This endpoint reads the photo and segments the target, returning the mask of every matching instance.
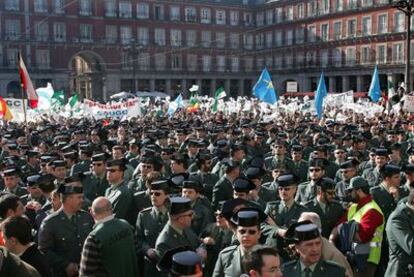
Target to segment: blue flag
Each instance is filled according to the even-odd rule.
[[[374,72],[370,86],[369,90],[368,95],[373,102],[378,102],[378,101],[381,96],[381,91],[379,78],[377,66],[376,64],[374,71]]]
[[[183,107],[184,107],[183,99],[181,94],[179,94],[176,99],[172,102],[169,103],[169,108],[168,106],[167,114],[170,116],[168,117],[172,117],[178,108]]]
[[[252,90],[253,91],[253,95],[255,96],[262,101],[271,104],[275,104],[273,103],[277,102],[277,98],[276,91],[274,87],[269,73],[267,69],[265,68],[262,72],[257,82],[254,86]]]
[[[323,72],[322,71],[319,82],[315,96],[315,103],[316,113],[318,118],[321,119],[323,114],[323,103],[324,99],[327,95],[327,91],[325,83],[325,80]]]

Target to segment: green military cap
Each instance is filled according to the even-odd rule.
[[[39,175],[30,175],[32,176],[28,176],[26,180],[27,186],[29,186],[30,187],[39,185],[39,182],[38,182],[41,176]]]
[[[261,168],[255,167],[250,167],[245,171],[245,175],[248,179],[252,180],[253,179],[259,179],[261,178],[263,174],[263,170]]]
[[[380,169],[380,173],[384,176],[386,177],[390,177],[392,176],[400,173],[401,169],[400,167],[392,164],[386,164]]]
[[[351,178],[349,187],[346,189],[349,190],[356,189],[365,187],[369,187],[369,185],[368,181],[364,178],[360,176],[356,176],[356,177]]]
[[[37,151],[32,150],[28,150],[27,152],[26,150],[26,156],[29,157],[34,157],[39,156],[39,152]]]
[[[11,168],[4,170],[2,176],[3,174],[3,177],[17,176],[17,170],[14,168]]]
[[[66,162],[63,160],[56,160],[52,162],[52,166],[56,168],[57,167],[66,167]]]
[[[252,190],[256,189],[256,186],[248,179],[243,177],[239,177],[235,179],[233,183],[233,187],[234,191],[239,192],[243,192],[247,193]]]
[[[294,152],[301,152],[303,151],[303,147],[300,145],[294,145],[291,147],[291,151]]]
[[[83,187],[79,186],[73,186],[65,184],[60,184],[57,190],[57,192],[65,195],[75,194],[79,193],[83,193]]]
[[[322,158],[313,158],[315,159],[311,159],[309,163],[309,167],[318,167],[324,169],[327,163],[327,160]]]
[[[296,227],[303,225],[311,224],[312,222],[309,220],[303,220],[305,221],[295,222],[291,224],[290,224],[286,232],[285,237],[286,239],[290,241],[294,241],[295,239],[295,231]]]
[[[230,219],[236,211],[234,210],[238,207],[242,206],[246,207],[248,205],[248,201],[240,198],[235,198],[237,199],[231,199],[224,202],[221,207],[221,213],[227,220],[231,220]]]
[[[387,157],[389,153],[389,151],[387,149],[383,148],[377,148],[375,151],[376,156],[382,156]]]
[[[402,170],[404,172],[408,174],[410,173],[414,173],[414,164],[405,164],[407,165],[403,165]]]
[[[236,212],[232,217],[231,220],[235,225],[240,226],[247,227],[256,226],[266,220],[267,216],[264,212],[258,209],[254,208],[242,208]]]
[[[106,161],[106,167],[119,166],[121,170],[125,170],[126,169],[125,160],[123,159],[118,159],[114,160],[110,160]]]
[[[76,173],[71,176],[65,177],[64,181],[66,185],[67,184],[78,182],[81,182],[82,180],[85,176],[82,172],[78,172]]]
[[[197,274],[202,273],[201,264],[201,257],[197,253],[193,251],[187,246],[182,246],[177,248],[171,249],[165,252],[165,253],[158,263],[157,266],[158,270],[164,273],[169,273],[173,276],[192,276]]]
[[[150,189],[155,190],[164,190],[165,192],[169,192],[170,188],[169,184],[169,180],[167,179],[163,179],[161,180],[153,181],[149,186]]]
[[[105,153],[100,153],[93,155],[91,159],[93,163],[94,162],[101,161],[106,161],[107,159],[107,154]]]
[[[279,187],[285,187],[293,185],[295,185],[298,183],[298,179],[295,175],[291,174],[284,174],[280,176],[276,179]]]
[[[191,201],[189,198],[181,197],[171,197],[170,200],[170,205],[169,214],[172,215],[176,215],[192,210],[191,205]]]
[[[341,162],[340,169],[346,169],[353,168],[357,166],[353,161],[354,160],[348,160],[346,161],[342,163]]]
[[[182,188],[185,189],[183,188],[189,189],[193,189],[197,192],[201,192],[203,188],[201,184],[198,182],[185,180],[185,181],[182,182]]]
[[[189,176],[188,173],[178,173],[170,176],[169,181],[172,186],[176,188],[181,187],[182,187],[184,181],[188,179]]]

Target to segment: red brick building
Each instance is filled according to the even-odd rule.
[[[405,16],[389,5],[388,0],[283,0],[276,1],[228,0],[38,0],[1,0],[0,5],[0,88],[3,95],[18,92],[18,78],[16,66],[17,52],[21,51],[36,87],[51,81],[56,89],[75,90],[88,98],[107,99],[109,95],[122,91],[163,91],[171,94],[188,88],[195,83],[201,87],[201,93],[212,95],[218,86],[223,86],[227,92],[233,95],[250,93],[252,86],[265,65],[270,69],[275,85],[280,93],[286,91],[286,82],[291,81],[298,83],[298,91],[313,91],[320,73],[324,69],[329,91],[366,91],[370,81],[374,64],[378,63],[382,85],[386,87],[387,79],[397,83],[403,80],[404,64],[404,46]]]

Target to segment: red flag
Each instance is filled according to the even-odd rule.
[[[23,60],[22,56],[20,54],[18,55],[19,59],[19,72],[21,84],[22,88],[26,91],[28,99],[29,105],[32,109],[36,108],[38,104],[38,96],[34,88],[31,80]]]

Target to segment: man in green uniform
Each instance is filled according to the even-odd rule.
[[[106,198],[102,197],[98,197],[92,204],[91,212],[95,220],[95,226],[86,239],[83,247],[79,273],[79,277],[94,276],[103,276],[124,277],[137,276],[138,270],[136,259],[136,253],[134,247],[134,239],[132,226],[122,219],[115,218],[112,212],[112,207],[110,201]]]
[[[413,276],[414,270],[414,202],[414,191],[411,191],[407,201],[407,203],[399,205],[391,214],[386,226],[386,231],[389,247],[389,261],[385,276],[389,277],[406,276]]]
[[[56,212],[46,217],[43,221],[39,231],[39,250],[45,254],[55,276],[73,276],[77,274],[80,260],[80,254],[85,240],[92,229],[94,223],[92,218],[88,212],[81,210],[83,199],[83,191],[81,186],[71,186],[63,184],[57,190],[61,194],[62,208]]]
[[[4,182],[5,187],[3,191],[4,192],[8,193],[12,193],[20,197],[26,194],[27,194],[27,190],[19,185],[19,179],[16,168],[11,168],[3,171],[2,175]]]
[[[340,165],[340,171],[342,179],[342,180],[337,183],[335,188],[336,196],[344,207],[345,207],[349,204],[350,198],[348,189],[351,178],[352,178],[358,175],[357,167],[356,163],[353,162],[353,160],[348,160]]]
[[[26,152],[27,162],[24,166],[21,167],[21,171],[24,177],[26,177],[38,174],[40,170],[39,161],[39,152],[30,150]]]
[[[309,163],[304,160],[303,159],[303,147],[300,145],[293,145],[291,148],[291,155],[294,166],[293,167],[293,173],[298,177],[300,182],[304,182],[308,179],[307,178]]]
[[[228,200],[233,198],[233,188],[232,184],[235,179],[240,175],[240,169],[239,164],[231,160],[224,160],[223,162],[225,170],[225,174],[215,185],[213,189],[212,203],[213,209],[217,208],[220,201]]]
[[[91,188],[92,193],[90,197],[92,202],[96,197],[105,196],[105,192],[109,186],[106,176],[106,169],[105,164],[107,157],[105,153],[100,153],[92,156],[92,165],[90,174],[86,174],[85,177],[82,181],[83,184]]]
[[[118,218],[124,219],[131,223],[133,216],[132,217],[133,205],[133,200],[131,192],[126,185],[124,179],[124,175],[125,167],[124,160],[110,160],[106,162],[106,167],[107,179],[110,185],[110,187],[106,191],[104,196],[108,198],[112,205],[115,216]]]
[[[79,154],[80,160],[81,161],[74,165],[73,165],[71,169],[70,170],[70,175],[72,175],[77,172],[86,172],[90,170],[92,151],[89,146],[90,145],[81,145],[80,148]]]
[[[294,172],[295,168],[294,162],[288,157],[287,158],[286,152],[287,146],[284,140],[279,139],[272,143],[272,151],[275,153],[274,156],[267,157],[265,160],[265,167],[268,171],[274,168],[282,167],[291,172]]]
[[[380,169],[388,162],[388,151],[389,150],[381,148],[376,149],[375,163],[375,167],[369,168],[363,171],[362,176],[362,177],[366,179],[371,187],[372,187],[376,186],[380,184],[382,180],[382,177],[380,173]]]
[[[212,197],[214,185],[216,184],[219,179],[216,174],[211,173],[212,163],[212,157],[210,153],[199,152],[197,156],[196,162],[198,170],[190,175],[190,180],[197,182],[203,186],[203,195],[212,201]]]
[[[295,197],[296,201],[302,205],[312,200],[316,197],[316,187],[317,183],[321,180],[321,178],[325,176],[325,171],[326,159],[316,158],[310,160],[309,167],[309,173],[310,181],[299,184],[297,193]]]
[[[282,267],[283,276],[288,277],[296,277],[300,276],[311,277],[345,277],[345,269],[334,262],[323,260],[322,255],[322,240],[318,229],[316,225],[305,221],[291,227],[294,231],[290,232],[293,236],[292,238],[295,242],[295,248],[299,255],[300,256],[298,260],[285,263]]]
[[[203,277],[203,273],[201,269],[202,264],[202,260],[200,256],[196,252],[192,251],[187,247],[179,247],[170,250],[166,252],[157,265],[157,267],[161,272],[165,274],[170,274],[167,276],[180,276]]]

